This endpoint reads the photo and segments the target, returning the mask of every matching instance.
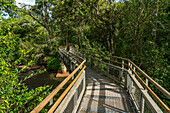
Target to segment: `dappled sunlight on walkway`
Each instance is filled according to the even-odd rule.
[[[127,92],[126,94],[126,90],[119,86],[115,84],[110,80],[100,75],[93,70],[87,67],[86,72],[86,76],[87,84],[86,91],[83,98],[78,112],[81,113],[92,113],[99,112],[103,113],[110,112],[118,112],[122,113],[127,112],[132,112],[130,98],[129,99]]]

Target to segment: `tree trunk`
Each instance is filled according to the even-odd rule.
[[[110,41],[111,45],[111,49],[110,54],[113,55],[114,53],[114,47],[113,43],[114,45],[113,39],[114,38],[110,36],[111,42]]]
[[[110,43],[109,38],[106,34],[107,46],[108,46],[108,50],[110,53]]]
[[[46,29],[48,33],[48,37],[50,45],[51,45],[51,33],[49,25],[49,20],[48,7],[48,3],[46,3],[45,6],[45,17],[44,21],[46,25]]]

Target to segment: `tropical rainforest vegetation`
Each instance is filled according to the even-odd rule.
[[[169,57],[169,53],[170,19],[169,10],[170,12],[170,4],[168,0],[88,0],[35,0],[35,4],[34,6],[23,4],[18,7],[15,0],[0,0],[0,76],[0,111],[5,112],[28,112],[34,108],[38,102],[40,102],[49,93],[47,93],[51,86],[45,86],[30,90],[26,86],[23,81],[37,73],[32,74],[23,80],[19,80],[18,78],[23,70],[30,66],[38,64],[39,65],[43,65],[49,69],[59,69],[60,65],[59,64],[58,50],[61,45],[75,44],[80,49],[84,49],[106,54],[128,58],[134,62],[157,82],[170,92],[170,77],[169,70],[170,66],[168,61]],[[170,107],[170,101],[158,91],[154,89],[164,102]],[[25,67],[20,70],[18,68],[19,65],[25,65]]]

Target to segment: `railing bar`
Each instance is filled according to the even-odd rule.
[[[135,78],[135,74],[132,74],[132,70],[131,73]],[[134,89],[133,85],[134,86],[132,81],[132,89],[133,87]],[[135,67],[133,67],[133,68],[135,72]],[[132,65],[131,63],[131,67],[132,69]],[[134,95],[134,94],[133,93],[133,95]]]
[[[156,99],[158,103],[159,103],[161,107],[163,107],[164,110],[169,112],[170,110],[162,101],[153,91],[149,88],[146,84],[139,76],[133,69],[129,66],[130,67],[132,71],[136,76],[139,80],[144,86],[148,91],[154,98],[155,99]]]
[[[138,112],[139,110],[139,106],[134,96],[130,93],[129,94],[133,102],[133,103],[134,106],[131,107],[135,108]]]
[[[40,112],[43,107],[55,96],[58,91],[60,91],[60,90],[68,81],[68,79],[69,81],[71,77],[72,79],[72,77],[79,69],[86,61],[85,59],[71,74],[58,85],[45,99],[31,111],[31,113],[35,113]]]
[[[114,64],[110,64],[103,61],[99,61],[102,63],[104,63],[111,66],[112,67],[116,68],[123,71],[128,71],[126,69],[122,69],[121,67],[113,65]]]
[[[131,67],[130,71],[134,71],[132,72],[135,73],[136,76],[136,73],[132,68],[131,66],[133,65],[138,71],[142,73],[145,78],[146,78],[157,88],[164,94],[169,98],[170,98],[170,93],[167,91],[157,83],[144,72],[130,60],[128,59],[123,59],[127,61],[132,65],[127,67]],[[157,96],[147,85],[145,86],[144,84],[144,86],[147,90],[149,88],[151,91],[148,92],[155,98],[156,98],[158,99],[156,99],[160,105],[161,102],[159,102],[160,98],[159,100],[159,97],[157,98]],[[169,112],[169,109],[166,105],[162,102],[165,106],[163,107],[162,105],[163,108],[166,107],[168,108],[166,111],[168,110]],[[122,59],[118,57],[117,57],[113,57],[115,58]],[[100,57],[94,56],[97,58],[98,58]],[[108,60],[108,59],[103,58],[103,59]],[[119,63],[120,65],[120,62],[117,62]],[[110,57],[112,57],[111,55]],[[116,61],[113,62],[116,62],[117,63]],[[127,65],[126,63],[125,65]],[[139,77],[138,75],[137,77]],[[143,85],[143,82],[142,83]]]
[[[146,77],[146,84],[148,87],[148,79]],[[147,93],[147,89],[145,89],[146,91]]]
[[[95,56],[94,57],[98,58],[102,58],[102,60],[105,60],[110,61],[115,63],[120,64],[127,66],[129,65],[124,63],[123,63],[111,60],[101,57]]]
[[[170,99],[170,93],[165,89],[157,83],[144,72],[130,60],[126,58],[119,57],[115,56],[109,56],[112,57],[120,59],[127,61],[128,61],[140,71],[143,75],[145,77],[157,88],[165,95],[169,98],[167,99]],[[107,56],[108,55],[102,54],[99,55],[103,55]],[[90,51],[90,53],[95,53],[91,51]],[[84,51],[86,50],[82,50],[80,51]],[[128,64],[123,64],[126,65]],[[86,51],[88,51],[87,49]],[[88,53],[87,52],[87,54],[88,54]],[[115,63],[116,63],[116,62],[115,61]]]
[[[83,58],[77,55],[72,53],[73,52],[68,52],[75,56],[83,60],[85,60]]]
[[[140,90],[143,94],[143,95],[152,106],[152,108],[153,106],[155,111],[156,109],[157,113],[162,113],[162,111],[161,110],[153,100],[144,89],[141,84],[140,84],[136,78],[134,78],[134,76],[128,72],[129,73],[129,77],[133,80],[136,85]]]
[[[52,98],[49,103],[50,107],[53,103],[53,98]]]
[[[141,113],[144,113],[144,111],[145,99],[143,98],[143,94],[141,92],[141,97],[140,101],[141,101],[140,105],[140,109]]]
[[[76,113],[82,98],[85,90],[85,74],[82,81],[83,81],[83,88],[81,92],[77,101],[77,104],[74,108],[73,112],[71,113]]]
[[[65,96],[74,84],[82,73],[86,67],[85,65],[82,70],[80,72],[72,82],[67,88],[61,95],[50,109],[48,112],[48,113],[52,113],[57,107]]]
[[[128,66],[128,65],[124,63],[118,62],[104,58],[102,57],[94,56],[92,57],[98,58],[102,58],[102,60],[105,60],[113,62],[119,64],[124,64],[122,65]],[[92,54],[86,53],[87,55],[91,55]],[[124,60],[123,58],[122,60]],[[93,55],[94,55],[94,54],[93,53]]]
[[[71,99],[74,95],[76,91],[76,88],[77,90],[83,80],[84,76],[85,75],[80,75],[80,76],[76,82],[72,87],[65,97],[62,101],[63,102],[60,102],[59,106],[55,109],[54,113],[63,113],[63,112],[67,107]]]
[[[170,93],[165,89],[157,83],[151,78],[143,71],[136,65],[130,60],[128,61],[139,70],[143,75],[145,77],[157,88],[165,95],[169,98],[167,99],[170,99]]]
[[[124,60],[128,60],[127,61],[129,60],[126,58],[125,58],[114,56],[103,54],[94,52],[87,50],[82,50],[81,48],[81,51],[89,51],[90,53],[94,53],[100,55],[109,56],[107,57],[112,57]]]

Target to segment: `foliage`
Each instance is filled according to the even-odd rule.
[[[16,16],[16,12],[15,14],[16,9],[15,0],[1,0],[0,3],[0,16],[3,16],[1,17],[6,16],[15,17]],[[0,17],[0,19],[1,19],[1,18]]]
[[[168,15],[169,3],[167,0],[151,0],[143,1],[125,0],[117,2],[111,1],[102,1],[96,0],[92,1],[88,0],[86,1],[76,1],[72,2],[68,1],[58,2],[56,7],[53,8],[53,18],[57,20],[56,23],[60,28],[66,39],[66,43],[71,42],[77,37],[77,41],[73,41],[81,48],[86,49],[90,49],[97,52],[104,53],[108,53],[112,55],[124,57],[131,59],[134,62],[157,82],[166,89],[170,91],[169,87],[170,83],[169,72],[168,54],[169,48],[168,49],[169,41],[169,19]],[[152,87],[152,88],[161,98],[169,106],[167,99],[158,91]],[[69,32],[73,30],[75,32]]]
[[[170,92],[169,62],[168,63],[169,51],[169,6],[169,2],[166,0],[120,0],[118,3],[114,0],[73,0],[75,1],[67,0],[36,0],[36,4],[27,8],[28,6],[24,4],[21,5],[22,9],[17,7],[14,0],[4,0],[0,4],[0,33],[1,37],[6,37],[6,41],[11,37],[7,36],[15,33],[15,42],[11,42],[7,41],[11,47],[9,48],[1,41],[1,47],[8,49],[4,49],[4,59],[11,63],[23,56],[22,52],[17,53],[18,50],[27,51],[31,50],[26,58],[28,62],[32,60],[37,64],[47,65],[48,68],[53,69],[58,69],[59,64],[55,63],[60,61],[57,55],[58,49],[61,45],[68,45],[68,43],[73,43],[77,49],[87,49],[105,54],[107,54],[129,58],[157,82]],[[160,92],[153,88],[152,88],[164,102],[168,103],[168,100]],[[6,19],[2,16],[6,13],[10,15],[8,19]],[[24,59],[21,60],[22,64]]]
[[[34,108],[37,104],[35,104],[41,102],[43,98],[44,98],[49,94],[47,93],[49,89],[52,89],[48,86],[43,87],[39,87],[34,90],[30,90],[24,85],[24,81],[29,78],[38,73],[38,72],[34,74],[33,73],[29,76],[21,80],[18,79],[22,71],[32,64],[32,61],[28,62],[29,63],[25,67],[20,70],[16,69],[18,68],[16,67],[22,63],[22,60],[27,60],[24,58],[28,57],[27,53],[29,53],[29,51],[25,51],[19,48],[18,50],[18,44],[15,37],[9,31],[9,35],[3,36],[0,37],[0,85],[1,83],[0,92],[0,110],[2,113],[11,112],[28,112]],[[16,53],[17,55],[19,52],[19,54],[16,58]],[[47,91],[47,92],[43,92],[46,91]]]
[[[51,58],[47,63],[47,67],[48,69],[57,70],[61,69],[61,64],[59,58]]]

